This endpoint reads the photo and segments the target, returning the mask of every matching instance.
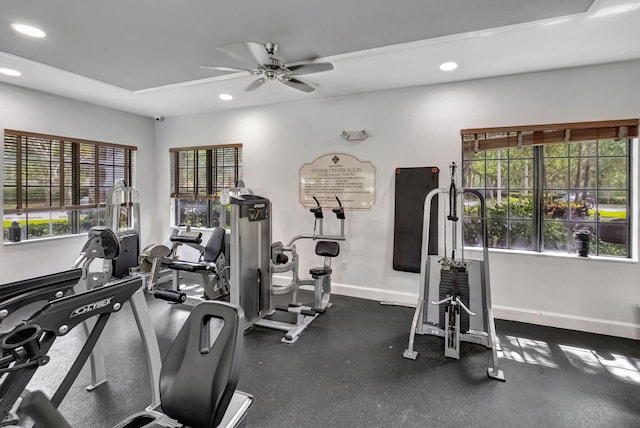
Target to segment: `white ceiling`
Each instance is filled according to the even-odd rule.
[[[209,0],[107,0],[22,0],[18,2],[3,2],[0,18],[0,66],[22,71],[22,77],[0,76],[1,81],[148,116],[174,116],[277,103],[503,75],[636,59],[640,58],[640,0],[404,0],[372,5],[371,0],[327,0],[310,5],[299,2],[248,0],[218,4]],[[270,81],[252,93],[243,90],[255,77],[200,69],[199,64],[246,67],[215,48],[244,41],[275,42],[281,46],[277,56],[289,63],[319,59],[332,62],[336,70],[305,76],[305,80],[319,87],[309,95]],[[16,33],[9,27],[14,21],[35,25],[47,32],[46,39],[33,39]],[[438,69],[439,63],[452,60],[459,63],[459,69],[446,74]],[[231,93],[235,99],[227,103],[218,99],[219,93]]]

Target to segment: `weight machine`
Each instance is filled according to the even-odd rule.
[[[291,293],[291,302],[287,305],[271,305],[269,312],[273,314],[276,310],[296,314],[296,323],[289,323],[268,319],[260,319],[255,325],[282,330],[286,332],[281,341],[285,343],[294,343],[313,320],[332,306],[330,302],[331,288],[331,259],[339,255],[340,248],[339,241],[345,241],[344,227],[345,213],[340,200],[336,197],[338,207],[331,209],[340,223],[340,235],[325,235],[323,229],[324,217],[322,208],[317,198],[313,197],[318,207],[311,208],[310,212],[314,214],[314,227],[313,234],[303,234],[293,237],[285,246],[279,241],[271,244],[271,274],[291,272],[292,277],[290,282],[285,285],[271,284],[271,295],[281,295]],[[310,269],[311,279],[299,279],[299,258],[295,243],[303,239],[308,239],[316,242],[315,251],[316,255],[323,257],[323,266]],[[313,306],[304,305],[299,301],[298,293],[301,286],[312,286],[314,293]]]
[[[81,276],[74,288],[74,293],[81,293],[106,287],[113,281],[111,271],[112,261],[117,260],[122,253],[118,237],[110,228],[103,226],[97,226],[90,229],[88,233],[88,239],[73,267],[81,269]],[[156,334],[144,295],[142,278],[137,277],[140,281],[138,290],[129,297],[132,310],[145,352],[151,387],[152,402],[149,407],[154,408],[158,406],[160,402],[158,382],[160,376],[161,360]],[[100,341],[92,349],[90,358],[92,378],[91,383],[86,389],[90,392],[107,381],[103,351]],[[103,270],[95,272],[89,270],[91,264],[98,259],[103,261]],[[85,326],[85,330],[88,334],[92,327],[90,320]]]
[[[140,231],[140,212],[139,193],[135,187],[128,187],[123,179],[116,179],[113,187],[107,192],[106,199],[106,211],[104,225],[114,231],[120,243],[120,255],[115,259],[111,260],[111,276],[121,278],[130,274],[130,270],[138,265]]]
[[[313,234],[297,235],[285,246],[281,242],[271,243],[271,204],[269,199],[257,195],[247,194],[230,197],[231,210],[230,271],[230,302],[242,307],[245,313],[246,327],[254,325],[286,331],[282,341],[286,343],[294,343],[307,326],[321,313],[331,306],[330,300],[331,286],[331,259],[339,254],[339,241],[344,241],[344,210],[338,198],[338,207],[332,210],[341,222],[340,235],[325,235],[323,231],[323,215],[322,208],[316,198],[317,207],[311,209],[315,219]],[[325,258],[323,266],[310,269],[311,279],[299,279],[299,258],[295,246],[296,240],[309,239],[316,243],[315,253]],[[314,306],[304,306],[298,300],[298,291],[301,286],[314,286]],[[282,286],[272,284],[272,273],[292,272],[292,279],[289,284]],[[277,311],[292,313],[296,315],[296,323],[288,323],[266,318]],[[286,294],[292,292],[292,301],[286,306],[276,305],[271,296]]]
[[[139,194],[137,189],[127,186],[124,180],[118,179],[107,193],[106,200],[105,226],[95,226],[88,231],[88,238],[73,268],[82,268],[82,277],[74,289],[77,294],[106,286],[115,279],[129,277],[133,268],[137,266],[138,262],[140,227],[140,213]],[[144,348],[150,380],[152,401],[149,408],[156,408],[160,402],[158,383],[160,374],[161,360],[157,339],[144,294],[144,284],[129,299]],[[92,381],[87,390],[91,391],[107,381],[103,351],[100,341],[93,348],[90,358]],[[89,270],[94,260],[102,260],[102,270],[96,271]],[[84,328],[87,332],[93,327],[90,319]],[[143,279],[141,275],[133,275]]]
[[[257,195],[245,194],[230,197],[231,210],[230,259],[230,302],[239,306],[244,310],[246,327],[250,326],[268,314],[271,306],[270,246],[271,240],[271,204],[269,199]]]
[[[146,289],[153,293],[155,297],[173,303],[179,303],[194,306],[204,300],[213,300],[225,298],[229,293],[228,281],[224,271],[228,268],[224,254],[225,236],[225,230],[217,227],[213,228],[207,242],[202,245],[202,232],[192,232],[188,226],[185,232],[174,228],[169,238],[169,245],[156,244],[146,247],[140,255],[140,270],[149,272]],[[202,279],[203,287],[203,296],[189,296],[180,289],[181,272],[186,272],[197,275]],[[179,260],[178,251],[183,245],[196,250],[199,254],[197,261]],[[156,286],[163,271],[170,273],[172,278],[172,287],[168,289],[160,289]]]
[[[449,188],[438,188],[429,192],[425,199],[424,208],[419,299],[412,321],[408,347],[403,353],[403,357],[415,360],[418,354],[414,349],[415,334],[430,334],[444,338],[445,357],[460,358],[460,342],[464,341],[483,345],[492,350],[492,366],[487,369],[487,375],[491,378],[504,381],[505,377],[498,364],[496,334],[491,300],[485,200],[482,194],[476,190],[457,188],[456,183],[456,165],[453,161],[450,166],[451,180]],[[465,194],[473,195],[479,200],[482,226],[483,244],[482,259],[465,259],[463,247],[460,253],[461,258],[456,258],[459,225],[458,210],[463,208],[463,198]],[[450,225],[450,233],[452,241],[451,254],[447,253],[447,233],[445,224],[444,243],[444,254],[436,256],[428,256],[431,199],[440,195],[447,196],[449,210],[446,220]],[[441,264],[439,271],[431,267],[437,263]]]

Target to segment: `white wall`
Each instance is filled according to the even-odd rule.
[[[394,182],[395,167],[438,166],[446,172],[449,161],[461,159],[459,130],[466,128],[631,118],[640,117],[640,84],[640,61],[626,63],[522,75],[269,106],[193,116],[170,118],[156,125],[156,164],[163,169],[168,166],[168,147],[242,143],[246,183],[256,193],[271,199],[273,206],[273,239],[286,241],[295,234],[311,232],[313,217],[298,202],[298,171],[302,164],[327,153],[344,152],[373,163],[376,168],[376,204],[370,211],[346,213],[348,239],[334,268],[335,292],[372,299],[415,303],[418,290],[418,274],[392,271]],[[492,254],[491,267],[494,305],[499,317],[629,337],[640,338],[638,264],[632,261],[620,262],[498,252]],[[163,226],[157,234],[165,233],[169,222],[169,175],[158,175],[156,223]],[[343,129],[366,129],[371,136],[364,142],[345,142],[339,135]],[[316,262],[310,247],[298,246],[303,254],[303,270]]]
[[[376,168],[376,203],[370,211],[347,212],[347,240],[334,267],[335,292],[372,299],[415,303],[418,290],[418,274],[392,271],[394,168],[436,165],[445,171],[450,160],[460,160],[460,128],[599,120],[640,117],[639,61],[625,63],[506,77],[261,107],[213,114],[171,118],[157,124],[151,119],[0,83],[0,127],[133,145],[137,146],[139,166],[155,161],[156,168],[138,167],[137,182],[142,198],[142,244],[164,241],[169,223],[169,181],[167,148],[241,142],[244,146],[245,182],[258,194],[271,198],[273,205],[273,239],[286,241],[295,234],[311,232],[313,218],[298,200],[298,170],[302,164],[327,153],[344,152],[373,163]],[[499,317],[629,337],[640,338],[640,288],[637,283],[640,270],[636,261],[608,261],[503,252],[492,252],[491,267],[494,306]],[[0,283],[62,270],[72,265],[86,239],[82,236],[0,246]],[[362,142],[345,142],[339,135],[343,129],[366,129],[372,137]],[[299,245],[305,269],[317,262],[310,245]]]
[[[6,84],[0,83],[0,129],[12,129],[70,137],[138,146],[137,158],[139,166],[154,159],[154,123],[153,119],[101,107]],[[86,234],[78,236],[39,241],[0,245],[0,283],[4,283],[35,276],[48,274],[70,268],[77,257],[86,240]],[[143,220],[141,225],[142,243],[153,242],[149,232],[160,227],[152,223],[154,209],[156,205],[155,196],[156,186],[152,168],[137,168],[137,185],[141,194],[141,207]],[[0,145],[3,149],[3,141]]]

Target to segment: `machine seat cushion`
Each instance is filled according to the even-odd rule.
[[[313,278],[318,278],[318,277],[330,275],[332,273],[332,269],[331,268],[321,267],[317,267],[315,268],[311,268],[310,271],[309,271]]]
[[[193,272],[201,271],[206,270],[210,270],[210,266],[201,263],[185,261],[175,261],[168,264],[168,268],[173,270]]]

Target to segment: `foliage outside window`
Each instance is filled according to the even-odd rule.
[[[3,217],[4,241],[8,240],[9,227],[16,221],[20,223],[22,239],[28,239],[84,233],[92,227],[103,223],[107,192],[118,178],[134,186],[136,147],[5,129],[4,139],[3,166]]]
[[[493,248],[527,250],[541,252],[576,252],[575,232],[587,232],[590,237],[590,251],[592,255],[631,257],[631,145],[638,133],[638,120],[612,122],[600,122],[539,126],[527,128],[496,128],[485,130],[463,130],[463,184],[465,188],[477,189],[485,195],[487,207],[488,247]],[[465,245],[474,246],[482,245],[481,224],[478,203],[472,196],[465,200]]]
[[[170,149],[171,195],[173,202],[173,220],[175,225],[188,225],[196,227],[228,227],[229,207],[220,205],[220,196],[223,190],[234,186],[242,177],[242,144],[224,145]]]

